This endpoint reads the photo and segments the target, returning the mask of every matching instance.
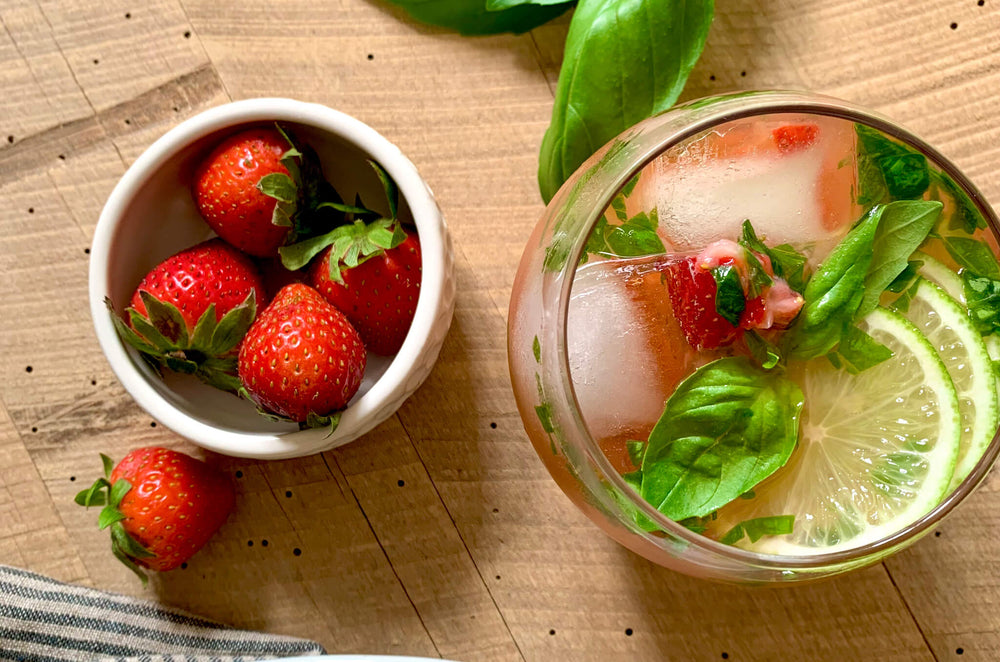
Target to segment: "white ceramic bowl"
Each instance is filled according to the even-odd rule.
[[[452,318],[454,299],[453,254],[445,223],[431,192],[411,162],[392,144],[364,123],[323,105],[270,98],[240,101],[212,108],[176,126],[153,144],[133,163],[111,194],[102,211],[92,245],[89,278],[90,304],[98,341],[122,385],[153,418],[202,447],[228,455],[266,459],[296,457],[324,451],[352,441],[388,418],[430,373]],[[421,243],[422,273],[420,293],[413,323],[400,351],[390,359],[370,354],[365,377],[332,436],[325,430],[299,430],[295,425],[273,423],[258,414],[251,403],[204,385],[192,377],[169,374],[162,380],[117,336],[104,301],[109,296],[121,313],[142,277],[161,260],[213,235],[196,210],[189,187],[190,174],[196,162],[225,137],[249,126],[278,122],[290,127],[299,141],[312,145],[321,159],[326,176],[346,199],[352,200],[356,191],[371,206],[384,202],[384,191],[365,159],[376,160],[397,183],[400,194],[400,217],[414,221]]]

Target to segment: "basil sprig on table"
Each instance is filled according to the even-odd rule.
[[[641,469],[640,495],[666,516],[676,521],[707,515],[745,493],[786,463],[797,441],[799,416],[803,405],[803,396],[798,386],[782,374],[758,368],[744,357],[719,359],[699,369],[681,383],[668,400],[664,411],[641,451]]]
[[[713,0],[580,0],[571,20],[556,92],[551,122],[543,138],[539,159],[538,182],[543,199],[548,202],[566,179],[601,146],[632,125],[673,105],[683,89],[690,72],[702,52],[714,11]]]

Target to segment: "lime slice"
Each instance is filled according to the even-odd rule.
[[[940,287],[926,279],[921,278],[911,296],[905,316],[916,325],[938,352],[954,383],[958,396],[962,430],[961,447],[951,487],[956,487],[969,473],[978,461],[996,433],[999,417],[997,389],[992,360],[983,339],[968,317],[966,309]]]
[[[947,294],[965,307],[965,301],[963,284],[959,275],[940,261],[924,253],[918,251],[913,254],[912,259],[923,263],[918,270],[919,275],[929,280],[943,289]]]
[[[891,358],[856,375],[835,368],[824,358],[809,361],[794,378],[802,385],[805,399],[799,444],[787,465],[756,487],[752,499],[738,499],[720,510],[707,531],[717,539],[743,520],[792,514],[796,516],[791,534],[764,536],[754,543],[745,538],[738,545],[758,552],[787,555],[811,555],[855,547],[884,538],[918,519],[939,503],[945,495],[954,472],[961,436],[957,394],[952,379],[931,343],[902,315],[879,307],[863,319],[859,326],[894,352]]]
[[[966,303],[963,284],[959,275],[938,260],[920,252],[916,252],[913,259],[922,261],[924,265],[918,270],[918,274],[940,286],[946,293],[965,307]],[[992,334],[983,338],[990,357],[993,361],[1000,361],[1000,336]],[[998,396],[1000,396],[1000,383],[998,383]]]

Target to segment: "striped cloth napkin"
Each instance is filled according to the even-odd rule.
[[[322,654],[326,651],[317,643],[295,638],[237,630],[152,603],[124,596],[62,583],[28,571],[0,565],[0,661],[37,662],[115,661],[156,662],[232,662]]]

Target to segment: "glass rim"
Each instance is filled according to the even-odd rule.
[[[565,264],[558,271],[559,285],[555,322],[560,386],[568,396],[575,432],[584,442],[584,453],[596,465],[613,488],[659,529],[693,545],[731,560],[773,570],[819,570],[891,552],[900,545],[928,531],[970,494],[985,478],[1000,454],[1000,428],[995,432],[992,440],[968,476],[926,514],[890,535],[862,545],[814,555],[783,555],[755,552],[722,543],[692,531],[663,515],[637,493],[614,468],[597,443],[583,419],[570,371],[567,342],[568,312],[574,277],[590,233],[599,218],[603,216],[614,197],[628,181],[665,151],[702,132],[729,121],[770,114],[805,114],[835,117],[874,128],[916,149],[950,177],[973,202],[996,238],[1000,242],[1000,221],[977,187],[946,157],[918,136],[878,113],[837,98],[801,91],[765,90],[704,97],[681,104],[630,127],[608,144],[629,139],[667,114],[718,102],[724,107],[665,136],[630,159],[628,167],[602,187],[594,205],[585,212],[585,230],[572,239]],[[621,522],[630,530],[662,549],[661,540],[629,522]]]

